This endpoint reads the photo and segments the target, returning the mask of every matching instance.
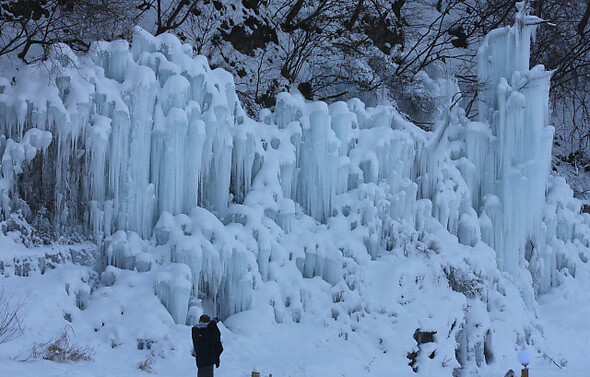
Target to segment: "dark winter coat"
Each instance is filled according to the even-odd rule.
[[[192,334],[193,344],[196,356],[196,362],[198,368],[215,365],[219,368],[220,360],[220,356],[223,350],[220,338],[220,332],[215,321],[212,321],[207,324],[197,324],[192,329]]]

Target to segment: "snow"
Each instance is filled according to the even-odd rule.
[[[531,355],[529,351],[525,349],[520,351],[519,352],[517,356],[519,362],[526,367],[529,364],[531,360]]]
[[[220,376],[247,376],[257,367],[264,375],[283,376],[295,375],[378,376],[449,375],[456,363],[444,350],[454,351],[454,337],[442,342],[440,329],[451,329],[457,316],[461,317],[463,305],[474,305],[468,313],[477,317],[477,303],[441,286],[433,290],[430,282],[441,277],[429,274],[429,263],[448,263],[447,258],[434,255],[411,258],[400,256],[367,263],[361,296],[343,286],[332,290],[318,279],[312,279],[304,284],[316,292],[299,322],[275,323],[272,308],[264,304],[230,317],[219,325],[225,350],[221,358],[221,366],[215,373]],[[195,373],[194,359],[190,355],[190,327],[174,324],[172,318],[151,291],[151,286],[145,283],[146,275],[110,267],[116,282],[96,289],[83,311],[76,304],[76,296],[93,284],[93,269],[72,265],[60,265],[56,269],[32,276],[5,278],[2,285],[17,298],[28,297],[23,311],[27,326],[23,335],[15,341],[0,345],[0,370],[3,375],[52,376],[138,376],[147,375],[136,366],[154,353],[153,373],[157,375],[190,375]],[[587,288],[589,281],[587,273],[582,279],[564,275],[562,285],[540,298],[538,326],[542,327],[548,344],[548,357],[532,352],[530,375],[559,376],[583,375],[587,365],[589,329],[585,320],[590,313]],[[17,361],[26,356],[33,342],[39,343],[55,337],[66,324],[74,329],[73,343],[93,347],[95,361],[61,364],[44,360]],[[495,354],[496,361],[476,374],[484,377],[502,375],[510,368],[518,371],[521,367],[517,359],[518,345],[500,343],[509,348],[502,354]],[[510,318],[503,310],[515,315],[513,305],[519,301],[517,297],[494,299],[498,316],[491,321],[504,322]],[[418,345],[414,339],[415,328],[425,331],[437,331],[435,343],[428,342]],[[425,367],[416,374],[409,367],[406,352],[413,349],[419,350],[418,362]],[[323,305],[324,298],[340,300],[340,320],[334,320],[332,310]],[[435,349],[440,363],[429,365],[427,355]],[[547,357],[565,365],[560,369]],[[440,366],[445,358],[450,359],[446,368]],[[347,320],[347,310],[353,315]]]
[[[206,61],[172,35],[153,36],[137,27],[132,41],[96,42],[88,55],[77,57],[62,46],[46,67],[30,66],[0,84],[1,209],[0,282],[15,301],[25,300],[22,314],[26,329],[19,338],[0,346],[0,371],[4,375],[140,375],[139,363],[150,363],[157,374],[176,375],[195,373],[190,351],[190,327],[203,312],[220,318],[225,351],[218,375],[245,376],[255,368],[274,375],[495,376],[520,367],[515,355],[524,348],[532,353],[531,369],[565,376],[580,372],[588,347],[570,348],[568,324],[555,320],[560,306],[582,314],[590,311],[586,293],[590,279],[590,216],[580,213],[581,204],[563,179],[549,174],[553,129],[548,124],[549,72],[528,66],[532,19],[522,6],[514,26],[492,31],[480,50],[480,79],[485,85],[478,123],[467,120],[462,109],[450,105],[457,84],[431,82],[445,102],[433,132],[422,131],[391,106],[366,107],[360,100],[333,103],[307,102],[298,94],[280,93],[275,109],[261,112],[261,123],[246,116],[238,100],[232,77],[221,69],[210,69]],[[64,328],[73,330],[72,341],[94,350],[94,361],[59,365],[43,360],[20,361],[37,345],[54,339]],[[41,247],[42,238],[28,222],[41,218],[63,230],[80,229],[95,242],[94,249],[81,252],[60,243]],[[581,323],[579,332],[584,335],[590,328]]]

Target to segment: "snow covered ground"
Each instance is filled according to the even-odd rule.
[[[84,291],[75,284],[93,278],[92,269],[66,262],[42,274],[33,272],[29,277],[10,276],[0,280],[12,303],[25,302],[21,312],[26,328],[21,337],[0,346],[0,376],[147,376],[151,374],[165,376],[192,376],[197,369],[190,354],[190,327],[176,324],[154,294],[151,285],[144,282],[145,275],[123,270],[112,287],[102,286],[96,289],[83,311],[77,307],[75,290]],[[400,279],[399,271],[417,269],[423,260],[411,257],[401,264],[399,258],[385,257],[369,262],[363,275],[364,295],[368,300],[381,298],[384,306],[375,311],[365,308],[365,316],[356,329],[325,315],[322,308],[322,283],[319,278],[308,279],[319,286],[306,311],[314,314],[303,316],[300,323],[288,322],[274,325],[270,306],[262,307],[233,315],[220,324],[224,349],[221,365],[215,376],[248,377],[256,368],[265,376],[271,373],[276,377],[355,376],[426,376],[449,375],[451,364],[447,367],[428,365],[415,373],[410,368],[402,350],[415,327],[412,316],[421,317],[433,306],[442,312],[452,307],[441,307],[454,300],[443,287],[416,293],[414,310],[387,315],[387,302],[399,302],[393,284]],[[530,377],[586,376],[590,351],[590,275],[584,271],[579,271],[576,278],[564,278],[560,285],[538,299],[538,315],[551,359],[534,355],[530,368]],[[86,349],[94,356],[92,361],[60,363],[31,357],[33,346],[56,338],[67,326],[72,344]],[[481,377],[503,376],[509,368],[517,370],[519,366],[514,352],[514,357],[500,357],[481,370]],[[160,340],[141,349],[138,339],[151,337]],[[20,246],[5,237],[1,237],[3,249]],[[149,372],[139,369],[139,365],[150,359]],[[395,326],[383,325],[388,317]],[[36,248],[40,252],[47,252],[47,248]]]

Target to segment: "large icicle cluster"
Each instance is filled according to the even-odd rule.
[[[275,114],[267,117],[268,126],[246,117],[237,99],[231,76],[223,70],[211,70],[202,56],[192,56],[191,49],[169,34],[155,38],[138,28],[131,47],[124,41],[95,43],[87,56],[78,58],[63,47],[55,51],[54,60],[46,66],[20,73],[12,86],[6,79],[1,85],[0,112],[3,134],[9,139],[7,157],[15,140],[39,142],[42,150],[49,149],[34,167],[43,175],[34,177],[47,193],[42,204],[51,210],[57,223],[67,225],[76,221],[84,222],[98,241],[120,229],[136,231],[143,238],[149,237],[161,213],[186,214],[197,205],[209,209],[220,218],[224,217],[230,202],[243,202],[264,162],[264,158],[275,150],[276,168],[283,197],[299,203],[309,215],[323,222],[330,216],[335,196],[357,187],[361,183],[391,180],[396,187],[409,185],[408,180],[418,177],[414,159],[424,140],[423,135],[414,140],[403,128],[417,129],[388,106],[367,111],[358,100],[328,106],[324,103],[306,104],[299,96],[280,94]],[[6,214],[18,208],[17,195],[6,192],[13,202],[2,207]],[[15,173],[6,171],[7,189],[17,184]],[[30,161],[35,152],[26,154]]]
[[[7,141],[3,145],[3,214],[21,210],[28,214],[50,214],[55,225],[65,227],[81,223],[100,244],[104,238],[105,264],[142,271],[153,269],[156,263],[143,253],[140,240],[154,236],[158,245],[168,244],[170,254],[158,263],[177,263],[189,265],[192,294],[187,293],[180,282],[185,273],[162,273],[175,281],[157,278],[156,291],[162,297],[181,291],[183,306],[168,298],[161,299],[181,323],[187,317],[172,307],[187,307],[189,299],[207,297],[227,316],[248,307],[252,286],[242,287],[247,271],[259,271],[264,279],[269,274],[267,265],[277,235],[269,235],[268,227],[252,227],[248,219],[256,217],[256,224],[273,221],[283,233],[292,231],[300,209],[313,218],[324,223],[341,209],[335,206],[337,196],[366,184],[387,183],[391,201],[386,214],[397,221],[423,224],[431,206],[417,203],[417,180],[423,168],[416,160],[425,144],[426,134],[403,118],[392,106],[367,109],[358,99],[328,106],[324,103],[306,103],[300,95],[280,94],[274,113],[263,112],[260,123],[246,117],[237,99],[231,76],[223,70],[211,70],[202,56],[193,56],[191,48],[169,34],[155,37],[137,28],[131,46],[125,41],[95,43],[87,56],[78,57],[59,45],[48,64],[19,72],[13,83],[3,80],[0,97],[0,126]],[[299,265],[305,276],[322,276],[334,283],[339,280],[339,267],[325,267],[339,264],[337,256],[326,259],[331,247],[317,240],[304,248]],[[375,228],[362,240],[373,258],[392,233],[388,226]],[[239,223],[253,233],[254,239],[243,240],[238,236],[228,236],[220,221],[235,228]],[[193,230],[197,214],[210,217],[208,226]],[[183,235],[170,238],[167,233],[175,233],[181,223]],[[32,161],[23,175],[20,166],[23,160]],[[224,241],[229,237],[240,241],[238,246]],[[44,152],[33,161],[37,148]],[[20,158],[16,150],[27,151]]]
[[[551,72],[545,71],[542,65],[529,69],[530,47],[531,40],[536,28],[544,21],[528,14],[526,2],[518,3],[519,9],[514,26],[494,30],[486,38],[479,51],[479,79],[482,89],[479,107],[480,123],[470,123],[465,130],[466,156],[473,165],[463,171],[463,175],[471,190],[473,206],[478,212],[482,240],[496,250],[498,267],[516,277],[521,274],[521,268],[529,267],[537,293],[546,292],[555,281],[555,274],[576,259],[562,255],[570,246],[564,247],[563,242],[570,245],[577,243],[584,247],[588,246],[588,240],[581,228],[586,229],[587,219],[579,214],[579,204],[565,203],[554,204],[554,199],[545,203],[547,189],[550,197],[571,198],[571,192],[559,196],[551,195],[561,184],[550,178],[551,151],[553,134],[553,127],[548,126],[549,114],[548,103]],[[565,211],[569,212],[566,235],[556,226]],[[573,232],[574,223],[578,223],[578,232]]]
[[[6,137],[20,139],[30,130],[40,130],[51,133],[53,140],[49,150],[35,168],[43,172],[36,183],[52,194],[44,203],[56,217],[55,221],[65,226],[79,220],[85,222],[98,240],[120,228],[136,231],[143,237],[149,237],[159,214],[165,211],[175,214],[186,213],[199,203],[204,203],[222,217],[228,205],[232,148],[232,126],[245,120],[237,100],[230,75],[222,70],[211,71],[203,57],[192,57],[191,48],[169,35],[156,39],[139,29],[135,34],[132,49],[123,41],[93,44],[91,53],[80,59],[64,48],[56,48],[53,65],[21,73],[13,86],[4,83],[1,104],[2,128]],[[13,176],[6,175],[8,187],[17,183]],[[5,211],[15,210],[17,204],[12,203],[3,207]],[[26,96],[34,92],[33,99]]]
[[[541,224],[546,185],[550,171],[551,152],[553,128],[548,126],[548,104],[550,73],[539,66],[529,70],[530,44],[532,34],[541,20],[534,16],[529,16],[523,7],[517,17],[515,26],[495,30],[487,36],[479,52],[479,79],[484,88],[479,107],[479,115],[482,122],[489,122],[490,130],[485,127],[471,127],[466,136],[468,158],[475,164],[476,177],[471,180],[474,207],[481,211],[481,222],[485,224],[482,230],[484,241],[496,250],[498,266],[516,276],[524,258],[525,246],[530,237],[538,232]]]
[[[367,108],[359,99],[331,104],[306,102],[299,94],[280,94],[274,111],[264,110],[258,122],[246,116],[237,98],[231,76],[226,71],[210,69],[204,57],[194,55],[191,47],[166,34],[155,37],[137,28],[131,46],[125,41],[95,43],[88,54],[79,58],[60,45],[46,65],[20,70],[13,80],[0,79],[1,210],[5,219],[19,210],[25,217],[48,216],[56,227],[82,226],[101,246],[103,257],[96,265],[103,285],[114,285],[123,270],[134,270],[153,282],[153,290],[176,323],[192,324],[203,310],[225,318],[253,307],[268,307],[273,322],[300,321],[319,292],[329,292],[326,315],[341,322],[358,322],[371,312],[407,315],[426,306],[424,318],[413,318],[416,344],[407,345],[422,367],[454,353],[458,369],[479,368],[493,358],[492,334],[498,344],[515,334],[495,333],[493,313],[522,308],[506,308],[505,301],[520,295],[523,305],[534,308],[534,292],[540,293],[559,283],[559,270],[574,274],[578,265],[589,259],[590,216],[579,214],[580,206],[563,180],[549,177],[552,128],[547,126],[549,74],[540,67],[528,68],[530,38],[538,19],[528,16],[523,6],[515,26],[493,31],[480,50],[480,78],[484,85],[479,122],[471,122],[449,101],[458,90],[456,84],[424,77],[424,82],[450,103],[433,132],[424,132],[389,106]],[[409,265],[409,271],[395,270],[390,290],[403,293],[391,303],[378,305],[361,296],[369,286],[359,271],[381,257],[386,266]],[[411,285],[423,281],[445,286],[436,293],[441,300],[451,297],[453,311],[443,314],[421,301],[420,289],[405,291],[406,280]],[[516,343],[534,342],[538,333],[526,319],[515,324]],[[418,343],[417,330],[441,333],[436,345]],[[433,360],[420,353],[443,347]],[[494,256],[499,269],[513,274],[516,286],[494,266]],[[410,255],[425,264],[413,270]]]

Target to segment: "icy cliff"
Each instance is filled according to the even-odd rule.
[[[411,329],[400,330],[405,340],[391,347],[417,371],[427,373],[429,363],[444,363],[445,355],[456,355],[449,367],[461,371],[485,366],[508,345],[542,344],[541,330],[534,325],[535,295],[544,292],[589,259],[590,216],[580,214],[580,206],[563,180],[550,176],[552,128],[547,125],[549,72],[528,66],[531,34],[539,21],[521,9],[514,26],[495,30],[480,49],[480,79],[483,89],[479,122],[469,122],[451,100],[458,88],[452,83],[425,78],[448,104],[434,132],[425,132],[408,121],[393,107],[366,108],[359,100],[331,104],[306,102],[300,95],[281,93],[274,111],[263,111],[257,121],[246,116],[236,96],[232,78],[227,72],[209,67],[203,56],[194,56],[191,47],[166,34],[155,37],[137,28],[132,41],[97,42],[86,56],[77,56],[59,45],[47,64],[19,71],[12,80],[0,80],[1,179],[0,186],[2,217],[20,212],[26,219],[46,215],[57,229],[82,226],[102,248],[96,267],[103,286],[113,286],[124,270],[134,270],[151,278],[154,292],[176,323],[192,324],[203,310],[224,318],[252,308],[267,307],[273,322],[300,321],[307,312],[349,324],[378,313],[388,318],[419,313]],[[386,260],[395,279],[375,282],[406,293],[385,295],[384,301],[364,298],[372,282],[361,273],[371,260]],[[422,298],[423,289],[443,286],[433,294],[448,304],[449,312],[442,313]],[[327,314],[318,309],[316,291],[328,292]],[[509,315],[514,318],[509,331],[497,324]],[[430,332],[440,334],[436,341],[424,341]],[[405,261],[409,257],[419,258],[423,267]],[[506,307],[516,297],[523,307]]]

